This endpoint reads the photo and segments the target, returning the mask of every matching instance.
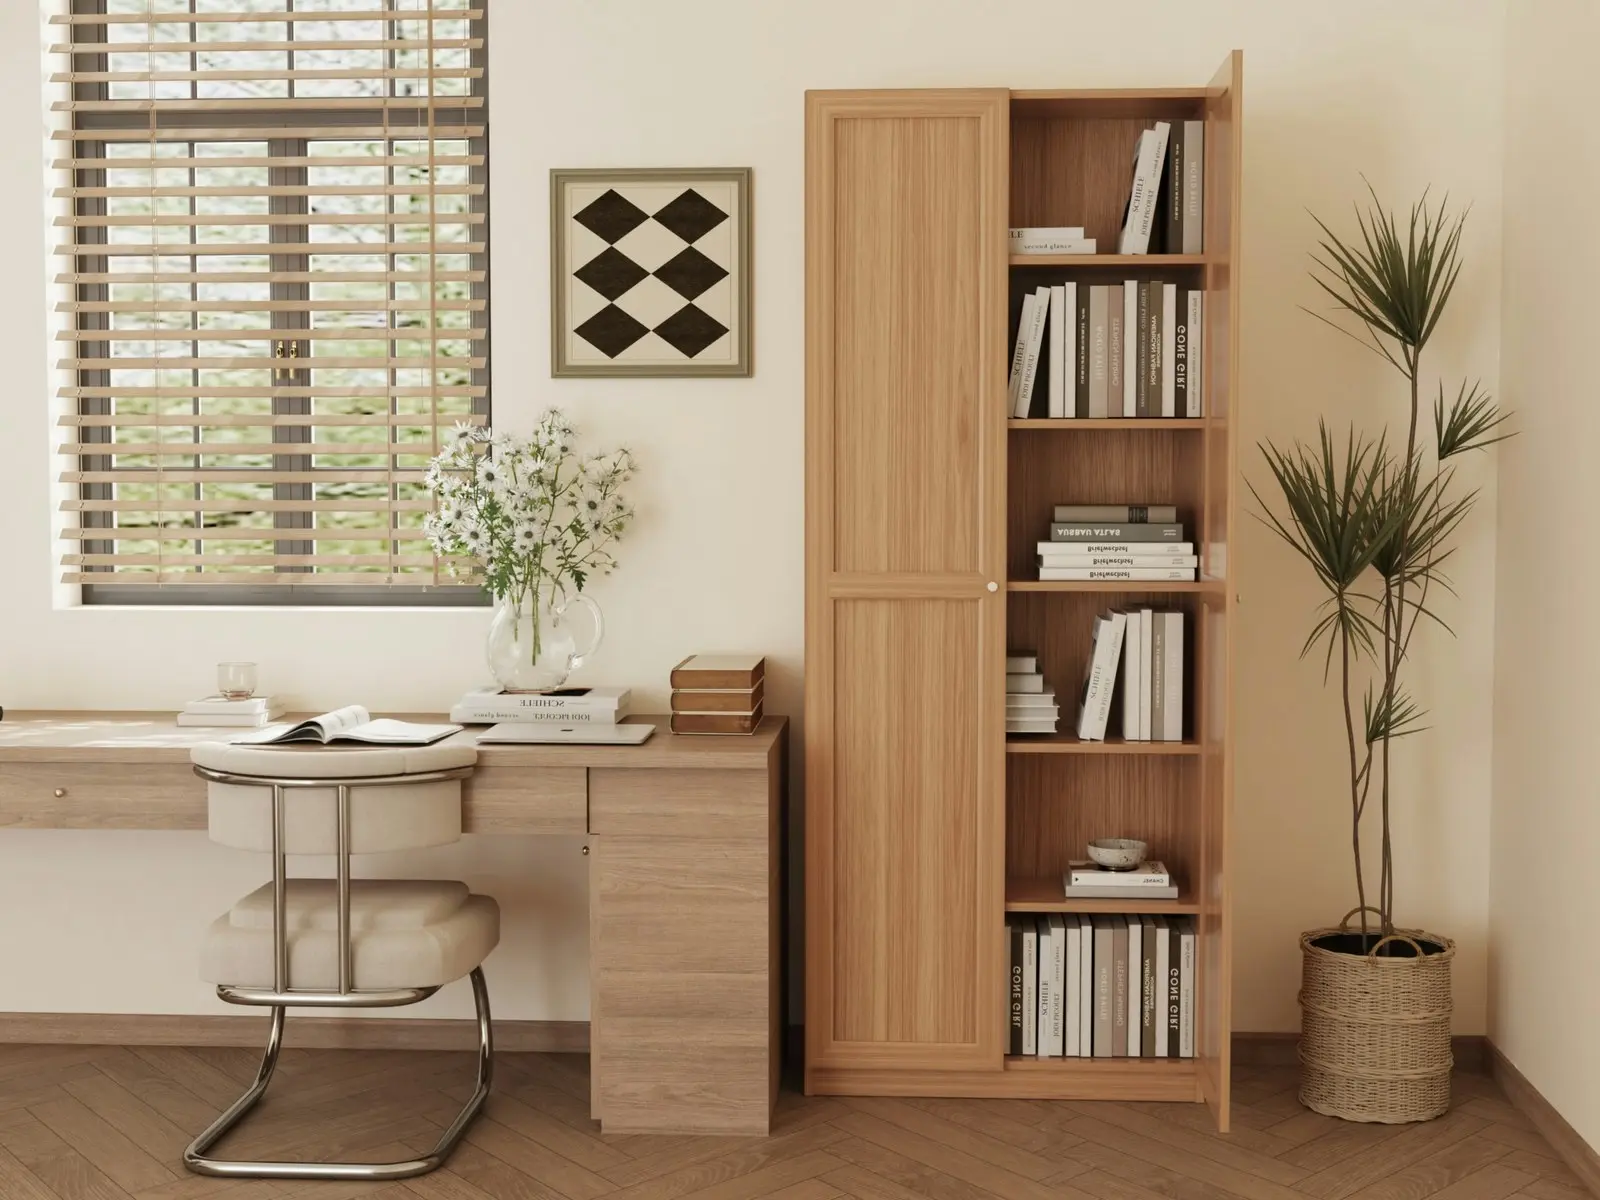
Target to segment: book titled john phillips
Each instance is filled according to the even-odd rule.
[[[630,689],[601,687],[569,687],[541,693],[514,693],[495,688],[486,688],[467,693],[451,709],[451,721],[463,724],[495,724],[509,722],[579,724],[615,724],[629,713]]]

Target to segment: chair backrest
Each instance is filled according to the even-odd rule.
[[[208,781],[208,825],[210,840],[234,848],[270,853],[273,848],[272,794],[274,780],[328,781],[328,786],[296,786],[284,788],[284,854],[311,855],[338,854],[337,785],[350,785],[350,854],[368,854],[440,846],[458,841],[461,834],[461,780],[429,778],[438,772],[473,767],[477,757],[476,747],[453,745],[383,749],[331,749],[318,746],[268,748],[205,742],[192,748],[191,759],[195,766],[237,777],[243,781]],[[421,776],[415,783],[405,776]]]

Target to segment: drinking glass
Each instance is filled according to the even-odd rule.
[[[252,662],[224,662],[217,665],[217,682],[218,690],[222,697],[229,700],[242,700],[250,698],[254,694],[257,684],[257,665]]]

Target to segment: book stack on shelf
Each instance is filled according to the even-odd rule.
[[[1175,880],[1164,864],[1158,861],[1143,862],[1128,870],[1113,869],[1085,860],[1071,862],[1063,877],[1064,893],[1067,899],[1177,900],[1178,888]]]
[[[684,659],[671,672],[671,731],[676,734],[753,734],[762,721],[764,696],[764,656],[744,654],[696,654]]]
[[[1176,122],[1158,121],[1141,134],[1135,146],[1133,174],[1117,252],[1128,255],[1152,253],[1203,254],[1204,152],[1205,122],[1190,120]]]
[[[1009,229],[1009,250],[1012,255],[1041,255],[1096,254],[1096,239],[1084,237],[1085,230],[1082,226],[1065,227],[1022,227]]]
[[[217,694],[203,699],[187,702],[176,718],[176,725],[188,727],[262,728],[283,715],[283,705],[277,697],[254,696],[240,699],[230,699]]]
[[[1054,690],[1046,685],[1043,674],[1039,673],[1037,656],[1029,655],[1009,656],[1006,660],[1006,732],[1050,734],[1057,732],[1059,712]]]
[[[1173,506],[1151,505],[1059,505],[1054,508],[1049,541],[1037,543],[1040,581],[1127,581],[1131,582],[1192,581],[1197,577],[1198,559]]]
[[[1023,292],[1007,387],[1012,417],[1020,419],[1036,414],[1052,418],[1198,418],[1204,415],[1202,348],[1205,296],[1201,289],[1169,282],[1131,279],[1115,284],[1081,284],[1072,280]]]
[[[451,708],[450,721],[463,725],[513,723],[536,724],[616,724],[629,713],[630,694],[627,688],[595,687],[566,687],[538,693],[509,692],[494,685],[467,693]]]
[[[1096,617],[1079,700],[1077,735],[1082,741],[1104,741],[1120,676],[1123,738],[1127,741],[1182,741],[1185,717],[1184,612],[1139,609],[1110,611]]]
[[[1195,1051],[1195,990],[1196,936],[1193,918],[1131,915],[1020,915],[1009,918],[1009,1053],[1017,1056],[1103,1058],[1193,1058]]]

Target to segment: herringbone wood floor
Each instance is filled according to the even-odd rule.
[[[1296,1103],[1292,1068],[1241,1068],[1236,1071],[1235,1133],[1223,1139],[1211,1132],[1205,1109],[1188,1105],[808,1098],[786,1092],[774,1136],[767,1139],[601,1136],[587,1117],[587,1061],[581,1056],[501,1054],[495,1096],[445,1170],[400,1184],[226,1182],[187,1175],[180,1163],[181,1148],[253,1077],[257,1056],[248,1050],[0,1045],[0,1200],[288,1200],[336,1200],[357,1195],[396,1200],[818,1200],[847,1196],[865,1200],[1289,1200],[1592,1200],[1539,1136],[1483,1076],[1458,1074],[1454,1109],[1436,1122],[1406,1127],[1351,1125],[1310,1113]],[[467,1094],[468,1054],[286,1050],[271,1093],[222,1153],[250,1157],[394,1158],[429,1147]]]

